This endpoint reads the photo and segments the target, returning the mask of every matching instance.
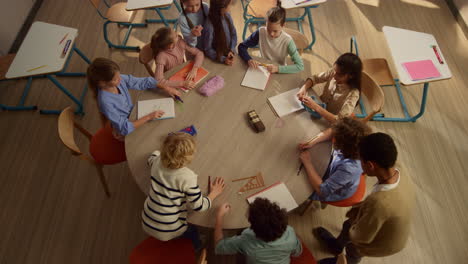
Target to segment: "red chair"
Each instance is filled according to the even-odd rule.
[[[167,241],[160,241],[152,237],[148,237],[133,249],[128,260],[130,264],[160,264],[178,263],[189,264],[206,263],[206,249],[204,249],[197,263],[194,249],[191,240],[185,238],[181,238]]]
[[[302,250],[302,254],[298,257],[292,257],[291,255],[291,264],[315,264],[317,263],[314,257],[310,251],[302,241],[301,241],[303,252]]]
[[[328,204],[339,207],[350,207],[362,201],[365,195],[366,191],[366,178],[365,174],[361,174],[360,178],[360,182],[356,191],[352,196],[346,199],[338,201],[328,202],[321,202]]]
[[[109,124],[105,126],[94,135],[93,135],[74,120],[74,113],[71,107],[67,107],[60,113],[58,120],[58,130],[59,136],[62,142],[71,152],[75,156],[90,163],[96,168],[102,185],[107,196],[110,197],[110,193],[103,170],[103,165],[116,164],[127,160],[126,159],[124,143],[115,139],[112,134],[112,130]],[[91,156],[83,153],[76,143],[74,137],[74,128],[81,132],[90,142],[89,148]]]
[[[125,143],[114,138],[112,132],[112,128],[109,121],[105,126],[100,129],[97,133],[93,135],[89,148],[90,153],[93,157],[97,163],[105,165],[116,164],[127,160],[125,150]]]

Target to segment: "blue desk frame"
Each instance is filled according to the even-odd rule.
[[[53,84],[73,101],[77,105],[77,109],[75,110],[75,114],[84,115],[83,107],[83,103],[87,90],[87,83],[84,87],[79,99],[77,98],[58,81],[54,76],[65,77],[81,77],[87,74],[83,72],[66,72],[72,56],[75,51],[86,63],[90,64],[91,62],[85,55],[85,54],[74,45],[73,45],[64,67],[62,71],[56,73],[33,76],[27,77],[28,79],[27,83],[23,91],[20,101],[17,106],[8,106],[0,103],[0,108],[3,110],[17,111],[20,110],[36,110],[38,106],[25,106],[24,102],[29,92],[30,88],[32,84],[32,80],[36,78],[48,78]],[[60,114],[62,110],[40,110],[40,114]]]
[[[399,98],[404,114],[404,118],[398,118],[386,117],[381,113],[376,114],[371,120],[376,121],[401,122],[414,122],[418,119],[424,114],[426,105],[427,97],[429,86],[428,82],[423,83],[423,91],[421,103],[420,108],[420,112],[413,116],[409,114],[405,100],[403,94],[401,90],[400,83],[399,79],[395,78],[394,81],[394,85],[382,85],[382,87],[390,86],[394,86],[396,88]],[[358,46],[356,38],[352,35],[350,42],[350,52],[353,53],[353,46],[356,51],[356,55],[359,56]],[[362,118],[366,117],[367,113],[361,97],[359,102],[361,113],[356,115],[357,117]]]

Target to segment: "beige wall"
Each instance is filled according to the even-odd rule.
[[[7,54],[9,50],[21,28],[36,0],[0,0],[0,6],[2,7],[0,10],[0,54],[2,55]]]

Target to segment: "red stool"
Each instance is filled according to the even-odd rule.
[[[194,249],[192,243],[189,239],[182,238],[166,241],[160,241],[152,237],[148,237],[133,249],[129,258],[131,264],[156,264],[160,263],[163,264],[174,263],[195,264],[197,263]]]
[[[302,241],[301,240],[302,248],[302,254],[298,257],[293,257],[291,256],[290,260],[291,260],[290,264],[315,264],[317,263],[314,257],[310,251]]]
[[[114,138],[112,131],[112,127],[108,121],[105,126],[100,129],[97,133],[93,135],[90,145],[89,150],[94,159],[97,163],[105,165],[116,164],[127,160],[125,152],[125,143]]]
[[[352,196],[346,199],[338,201],[328,202],[321,202],[328,204],[339,207],[350,207],[362,201],[365,195],[366,191],[366,178],[365,174],[361,174],[360,178],[360,182],[356,191]]]

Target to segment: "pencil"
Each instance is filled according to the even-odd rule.
[[[208,195],[211,191],[211,176],[209,176],[208,179]]]
[[[59,43],[59,44],[63,44],[62,43],[66,38],[68,35],[68,33],[65,34],[65,35]]]
[[[48,65],[43,65],[41,66],[27,70],[27,72],[29,72],[42,68],[47,66]]]
[[[301,162],[300,166],[297,172],[297,176],[299,176],[299,175],[302,170],[304,166],[302,162]]]
[[[175,95],[175,99],[181,102],[181,103],[185,103],[183,101],[179,96]]]

